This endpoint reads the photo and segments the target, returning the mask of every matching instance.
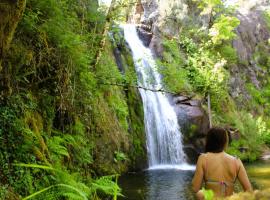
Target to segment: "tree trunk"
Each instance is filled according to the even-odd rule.
[[[212,126],[212,121],[211,110],[211,106],[210,95],[209,92],[207,97],[208,99],[208,109],[209,123],[210,129]]]
[[[112,13],[114,9],[116,2],[116,0],[112,0],[106,16],[106,22],[103,28],[102,34],[102,38],[99,44],[99,48],[95,56],[94,64],[93,69],[95,70],[99,62],[102,55],[102,51],[103,51],[106,44],[106,39],[110,26],[112,19],[113,18]]]

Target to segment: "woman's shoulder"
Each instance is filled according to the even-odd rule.
[[[238,159],[238,157],[234,155],[229,154],[225,152],[224,152],[226,156],[227,157],[231,159]]]
[[[241,162],[241,160],[235,155],[231,155],[227,153],[225,153],[226,158],[232,161],[237,162]]]
[[[201,153],[198,158],[198,160],[205,160],[207,156],[208,153]]]

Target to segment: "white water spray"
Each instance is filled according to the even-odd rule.
[[[150,169],[171,168],[177,168],[176,166],[182,165],[183,169],[191,167],[186,164],[182,141],[182,135],[177,120],[176,114],[173,108],[165,94],[161,92],[155,92],[143,89],[139,89],[142,98],[144,110],[144,119],[147,137],[147,146],[149,166]],[[131,48],[138,78],[138,84],[140,86],[154,90],[158,90],[162,88],[161,77],[157,71],[157,67],[150,49],[145,47],[140,39],[139,39],[135,25],[128,24],[130,25],[123,25],[125,39]]]

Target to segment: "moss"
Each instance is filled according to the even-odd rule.
[[[131,88],[129,88],[127,96],[128,96],[129,114],[130,125],[130,129],[129,131],[132,144],[132,148],[130,154],[129,154],[131,158],[131,168],[134,169],[143,168],[146,163],[147,158],[146,155],[146,140],[145,135],[144,118],[142,101],[139,93],[137,89]]]
[[[128,136],[125,131],[121,126],[115,114],[101,95],[95,103],[94,101],[95,112],[94,110],[93,120],[94,120],[92,125],[94,137],[94,143],[95,145],[93,159],[94,157],[94,167],[98,174],[104,174],[116,172],[121,173],[123,169],[122,163],[114,163],[114,152],[117,151],[127,152],[129,148],[129,141]]]
[[[143,106],[142,102],[141,97],[137,88],[131,86],[137,85],[137,77],[133,60],[131,50],[127,47],[121,31],[118,31],[116,36],[117,40],[114,40],[115,44],[114,45],[120,52],[116,59],[120,64],[119,68],[125,76],[124,83],[127,85],[124,87],[126,103],[128,107],[128,114],[127,118],[128,122],[128,135],[130,146],[129,152],[126,152],[130,161],[129,164],[129,170],[137,170],[146,167],[147,158],[146,149],[146,143],[144,121],[144,115]]]
[[[25,126],[24,133],[25,138],[28,142],[31,141],[32,143],[32,147],[34,154],[37,158],[37,159],[46,162],[44,163],[48,163],[47,159],[48,155],[48,149],[46,144],[42,135],[43,131],[43,122],[42,118],[40,114],[36,112],[26,112],[25,116],[24,117],[24,122]]]
[[[127,86],[126,97],[127,95],[127,103],[129,111],[129,135],[132,145],[129,155],[131,162],[130,169],[135,170],[144,167],[147,159],[146,154],[146,142],[144,122],[144,114],[142,101],[141,97],[137,88]],[[137,80],[136,75],[135,68],[131,52],[126,46],[122,46],[122,63],[125,70],[125,74],[128,78],[127,79],[127,84],[132,85],[137,85]]]
[[[14,1],[12,2],[8,1],[0,4],[0,16],[1,20],[0,23],[0,60],[2,59],[5,53],[8,49],[11,42],[13,38],[14,33],[18,23],[20,20],[26,5],[26,0],[20,0],[18,1]]]

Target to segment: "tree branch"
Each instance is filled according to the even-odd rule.
[[[121,87],[131,87],[145,90],[149,91],[156,92],[168,93],[173,95],[177,95],[177,93],[176,93],[162,89],[157,89],[147,88],[142,86],[136,85],[132,85],[120,83],[110,83],[98,82],[99,84],[104,85],[118,86]],[[127,88],[124,89],[127,90]]]

